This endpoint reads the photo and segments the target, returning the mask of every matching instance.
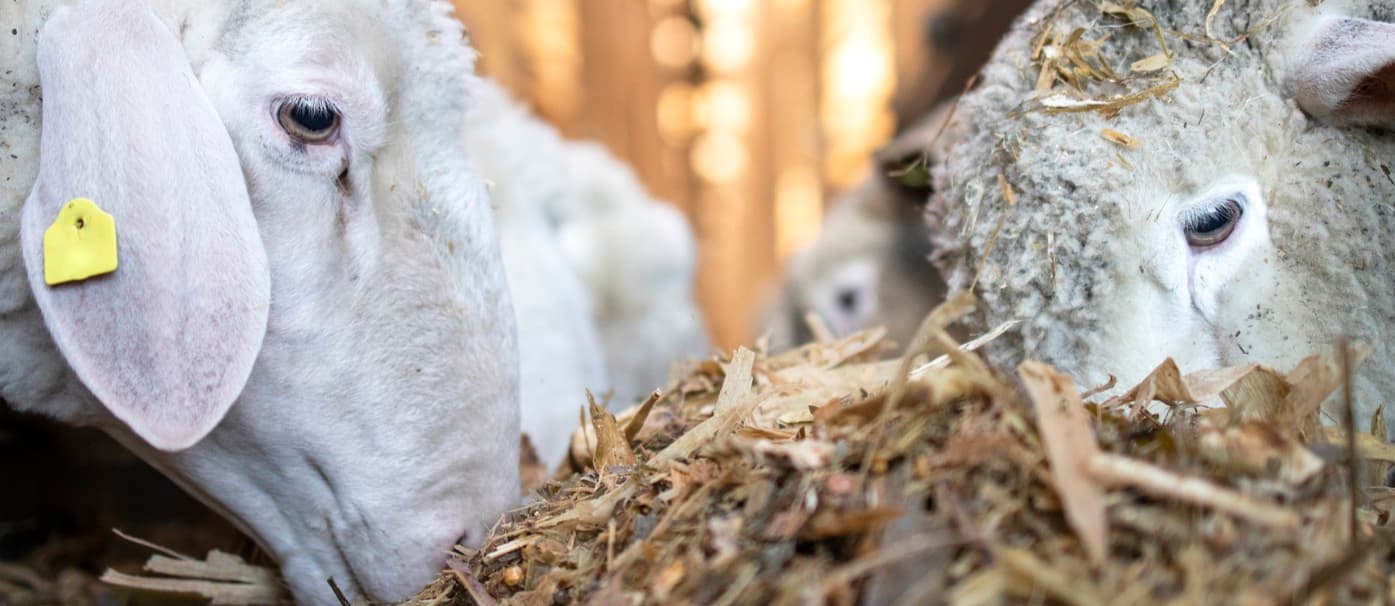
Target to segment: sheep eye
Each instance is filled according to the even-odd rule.
[[[309,98],[296,98],[283,101],[277,113],[277,118],[282,129],[296,141],[307,144],[320,144],[328,142],[338,133],[341,122],[341,115],[334,106],[324,100]]]
[[[1226,200],[1221,204],[1198,210],[1184,219],[1183,226],[1189,245],[1196,248],[1204,248],[1214,246],[1223,242],[1231,235],[1243,213],[1243,208],[1240,203],[1234,200]]]
[[[837,303],[839,308],[845,312],[851,313],[857,309],[859,297],[857,290],[849,288],[841,290],[837,293]]]

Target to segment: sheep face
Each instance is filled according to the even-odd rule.
[[[12,403],[79,422],[95,422],[235,522],[277,557],[298,603],[335,603],[327,577],[350,594],[380,601],[404,598],[429,581],[457,540],[475,541],[517,496],[518,394],[514,324],[484,187],[471,173],[459,136],[472,58],[443,2],[319,0],[157,4],[96,0],[54,10],[39,34],[37,62],[44,94],[38,176],[24,210],[22,236],[30,286],[53,342],[0,333],[0,342],[26,344],[16,359],[61,356],[83,387],[26,384],[46,377],[0,372],[0,390]],[[110,276],[58,287],[44,284],[40,237],[58,207],[77,194],[94,198],[116,218],[122,266]],[[43,392],[59,403],[24,396]]]
[[[916,128],[886,148],[885,165],[876,173],[838,197],[822,223],[822,232],[817,239],[790,259],[777,306],[771,312],[772,344],[776,349],[801,344],[813,338],[805,317],[814,313],[836,338],[878,326],[887,328],[892,340],[906,345],[927,313],[944,298],[943,284],[929,263],[929,241],[919,218],[927,192],[893,182],[888,176],[926,156],[927,150],[921,128]],[[944,115],[931,118],[936,130]],[[938,150],[929,149],[930,157],[938,157]]]
[[[879,307],[878,299],[879,258],[869,256],[862,258],[844,259],[813,283],[807,285],[802,297],[805,301],[805,308],[825,321],[834,336],[843,337],[872,325]]]
[[[1093,111],[1051,113],[1078,100],[1037,92],[1041,64],[1032,58],[1038,34],[1047,23],[1066,33],[1083,26],[1092,40],[1109,31],[1100,51],[1106,63],[1125,74],[1132,62],[1159,52],[1153,27],[1132,27],[1093,4],[1043,3],[1028,13],[986,66],[980,88],[964,98],[960,110],[968,123],[963,141],[936,168],[933,238],[952,287],[975,287],[983,300],[983,326],[1011,319],[1026,320],[1020,334],[999,343],[994,355],[1004,365],[1024,356],[1047,360],[1076,375],[1082,384],[1101,385],[1111,376],[1130,386],[1169,355],[1186,371],[1255,361],[1286,369],[1307,355],[1324,351],[1344,333],[1375,343],[1375,359],[1358,376],[1360,415],[1368,421],[1378,393],[1390,394],[1395,382],[1388,341],[1395,328],[1395,252],[1373,242],[1395,230],[1395,183],[1388,172],[1395,142],[1387,128],[1395,123],[1389,75],[1395,60],[1395,3],[1328,2],[1322,9],[1284,0],[1226,2],[1209,27],[1228,47],[1205,39],[1209,0],[1178,3],[1140,1],[1166,31],[1201,33],[1201,38],[1168,38],[1176,88],[1108,115]],[[1090,96],[1122,95],[1170,80],[1164,72],[1123,85],[1087,83]]]

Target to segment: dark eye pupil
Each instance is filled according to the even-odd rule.
[[[855,310],[858,300],[858,294],[856,290],[848,289],[840,291],[837,296],[838,304],[844,311],[850,312]]]
[[[331,129],[335,124],[337,117],[334,111],[327,107],[323,106],[304,104],[297,104],[292,108],[291,115],[292,119],[301,127],[307,131],[318,132]]]

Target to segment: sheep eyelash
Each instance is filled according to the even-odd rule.
[[[341,126],[345,122],[343,110],[339,104],[323,96],[303,94],[298,94],[278,98],[273,101],[270,108],[273,120],[279,122],[279,114],[288,107],[297,107],[315,113],[328,113],[338,116]]]
[[[1230,221],[1237,220],[1247,210],[1248,200],[1241,193],[1220,198],[1211,199],[1204,203],[1196,204],[1183,210],[1179,216],[1179,222],[1183,230],[1195,229],[1209,220],[1222,217]],[[1232,212],[1229,202],[1233,202],[1238,209],[1236,216],[1229,216]]]
[[[343,115],[342,109],[337,104],[325,97],[309,95],[294,95],[281,98],[274,105],[274,112],[278,112],[288,104],[300,105],[313,112],[328,112]]]

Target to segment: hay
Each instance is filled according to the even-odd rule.
[[[1288,374],[1257,366],[1183,375],[1169,362],[1124,396],[1081,404],[1081,391],[1049,366],[1028,362],[1012,377],[986,367],[978,357],[957,352],[904,378],[915,360],[876,362],[882,334],[866,333],[776,356],[741,350],[730,358],[701,364],[642,412],[634,410],[597,421],[572,444],[575,469],[538,488],[539,501],[507,515],[480,550],[460,550],[447,574],[409,603],[502,603],[907,604],[943,601],[958,603],[1373,603],[1392,600],[1391,536],[1387,529],[1395,492],[1363,481],[1354,507],[1346,479],[1352,474],[1340,429],[1317,430],[1318,404],[1342,384],[1341,359],[1357,360],[1368,350],[1356,347],[1311,358]],[[1370,435],[1355,440],[1373,478],[1392,449]],[[943,321],[928,322],[919,344],[945,344]],[[614,461],[613,447],[634,464],[593,466],[591,461]],[[1219,397],[1229,408],[1198,407]]]
[[[1356,344],[1309,358],[1287,373],[1255,365],[1183,375],[1170,360],[1121,396],[1098,398],[1107,386],[1082,389],[1048,366],[1030,361],[1007,375],[968,352],[1012,327],[1007,325],[960,350],[942,328],[971,304],[961,295],[932,314],[910,348],[922,355],[882,362],[885,331],[871,331],[774,356],[743,349],[729,357],[699,363],[670,389],[613,418],[597,405],[572,442],[572,465],[536,488],[534,502],[504,517],[479,550],[458,550],[441,576],[408,604],[896,604],[949,603],[1148,604],[1389,603],[1395,600],[1391,522],[1395,491],[1378,484],[1395,448],[1368,434],[1349,438],[1341,429],[1320,427],[1321,408],[1370,349]],[[170,553],[152,558],[147,577],[109,573],[105,579],[145,591],[197,593],[231,605],[277,594],[271,572],[214,552],[205,562]],[[0,569],[0,585],[13,601],[56,593],[53,584],[16,569]],[[1349,442],[1361,461],[1346,457]]]

